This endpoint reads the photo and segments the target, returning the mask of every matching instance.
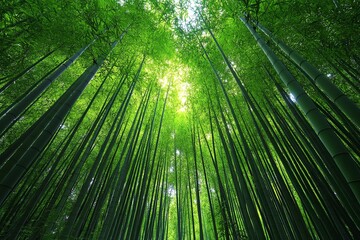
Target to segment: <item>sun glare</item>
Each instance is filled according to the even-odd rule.
[[[295,96],[291,93],[289,95],[292,102],[296,102],[296,100]]]
[[[181,88],[178,91],[178,95],[180,102],[181,105],[179,111],[181,112],[185,112],[187,108],[186,103],[187,105],[187,99],[189,94],[188,90],[190,86],[190,84],[186,82],[182,82],[179,87]]]
[[[168,61],[165,68],[163,73],[162,73],[160,78],[158,78],[158,82],[161,88],[167,89],[170,84],[170,92],[173,97],[175,97],[176,107],[176,111],[179,113],[183,113],[187,111],[188,102],[188,98],[190,93],[191,88],[191,84],[187,80],[189,77],[189,67],[185,66],[185,65]]]
[[[175,10],[176,13],[179,17],[179,22],[182,29],[186,31],[190,31],[192,27],[195,27],[198,18],[197,9],[202,5],[196,0],[190,0],[185,2],[180,0],[175,0],[174,3],[176,7]]]
[[[121,6],[123,6],[124,5],[126,1],[124,0],[118,0],[117,3]]]

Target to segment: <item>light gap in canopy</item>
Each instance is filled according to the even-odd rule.
[[[166,61],[166,70],[158,80],[159,84],[161,88],[166,89],[170,83],[170,91],[176,93],[177,111],[179,113],[186,113],[188,106],[188,99],[190,92],[191,88],[191,84],[186,80],[189,79],[189,67],[183,64],[170,61]]]
[[[117,0],[117,3],[121,6],[122,6],[127,2],[124,0]]]
[[[179,23],[181,27],[185,32],[189,32],[194,28],[196,28],[199,17],[197,11],[202,8],[200,7],[202,6],[200,1],[198,0],[190,0],[186,1],[178,0],[174,0],[175,10],[175,12],[178,17]]]
[[[167,190],[167,193],[169,197],[174,198],[176,195],[176,190],[173,185],[170,184]]]
[[[296,102],[296,100],[295,96],[291,93],[290,92],[289,96],[292,102]]]

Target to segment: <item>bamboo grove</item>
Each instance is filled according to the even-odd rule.
[[[357,239],[360,235],[360,167],[360,111],[358,105],[360,89],[359,20],[357,16],[360,5],[355,1],[260,1],[256,0],[228,1],[126,1],[98,0],[90,1],[15,0],[2,2],[0,17],[0,239]]]

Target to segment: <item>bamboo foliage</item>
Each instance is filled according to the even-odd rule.
[[[96,2],[42,3],[30,0],[26,3],[8,3],[0,12],[5,17],[0,38],[6,40],[6,56],[0,57],[0,65],[5,66],[4,59],[10,59],[10,51],[29,49],[23,64],[16,61],[10,65],[26,66],[39,61],[20,74],[8,68],[1,76],[1,87],[16,77],[16,84],[4,90],[0,97],[5,103],[1,114],[0,163],[0,239],[252,239],[355,239],[360,235],[358,193],[358,129],[315,83],[311,75],[306,61],[298,66],[285,65],[265,42],[244,18],[244,29],[238,18],[238,8],[269,26],[281,24],[278,19],[266,20],[279,11],[278,4],[258,1],[185,3],[169,2]],[[343,51],[336,49],[337,60],[325,57],[326,67],[343,75],[340,85],[356,86],[356,79],[359,75],[355,50],[349,50],[349,60]],[[13,46],[10,40],[17,36],[25,36],[21,27],[29,16],[37,20],[28,28],[38,26],[39,35],[16,41]],[[312,81],[313,86],[310,99],[287,67],[297,70]],[[81,48],[77,53],[59,63],[69,45]],[[63,44],[47,57],[36,47],[46,44],[52,49]],[[329,25],[323,41],[337,38],[331,34],[341,32]],[[55,34],[63,28],[64,37],[56,41],[48,37],[46,30]],[[277,44],[290,51],[284,58],[300,57],[278,41]],[[340,1],[337,5],[339,11],[350,12]],[[296,45],[297,37],[289,35],[286,40]],[[25,78],[31,75],[32,86],[26,86]],[[310,20],[314,9],[309,9],[305,20]],[[324,3],[312,3],[320,5],[319,11],[327,9]],[[260,46],[254,46],[251,41],[254,36]],[[305,8],[305,2],[299,1],[299,6]],[[291,8],[291,2],[280,5]],[[38,106],[49,101],[49,107],[43,106]],[[287,20],[299,20],[294,15]],[[283,31],[294,32],[290,27]],[[73,37],[74,30],[79,39]]]

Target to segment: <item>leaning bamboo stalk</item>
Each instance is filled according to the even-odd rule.
[[[293,49],[288,46],[280,40],[276,39],[270,31],[263,26],[257,22],[257,27],[265,34],[289,57],[293,63],[303,70],[309,77],[309,79],[319,87],[330,99],[359,129],[360,127],[360,110],[355,103],[348,98],[340,89],[331,82],[328,78]]]
[[[43,80],[38,86],[33,89],[10,109],[0,118],[0,135],[15,121],[16,121],[19,117],[32,102],[49,87],[51,83],[59,77],[67,68],[71,66],[74,61],[79,58],[86,49],[92,45],[95,40],[94,40],[86,46],[81,49],[70,58],[57,69],[50,75]]]
[[[64,59],[64,60],[59,63],[51,69],[39,80],[33,84],[32,85],[32,86],[17,99],[8,106],[2,106],[5,108],[1,111],[0,115],[0,119],[4,117],[5,114],[9,111],[16,105],[26,96],[37,86],[46,78],[49,76],[65,62],[67,61],[67,58]],[[36,101],[36,100],[32,102],[28,107],[20,116],[24,114],[26,110],[32,106]],[[4,134],[3,132],[2,135]]]
[[[47,174],[46,178],[42,182],[40,186],[36,191],[36,193],[31,196],[30,200],[25,203],[25,209],[22,214],[18,221],[14,224],[13,229],[11,233],[12,238],[16,238],[17,234],[19,234],[22,229],[22,226],[27,222],[30,215],[35,209],[31,206],[35,206],[35,203],[39,201],[39,200],[44,194],[47,189],[48,191],[50,187],[54,187],[49,184],[54,176],[58,174],[59,168],[56,167],[59,165],[62,159],[61,156],[64,156],[66,150],[70,145],[74,136],[79,128],[89,110],[96,98],[99,94],[107,78],[111,72],[111,69],[91,100],[85,111],[82,113],[81,117],[76,124],[65,140],[61,145],[62,147],[60,152],[51,166],[51,170]],[[110,68],[112,69],[114,65]]]
[[[53,53],[54,53],[56,49],[49,52],[42,57],[34,63],[25,69],[14,77],[7,81],[7,83],[3,85],[0,89],[0,94],[2,93],[12,85],[15,83],[22,77],[33,69],[37,66],[37,64],[41,63],[42,61],[48,57]]]
[[[346,149],[327,121],[323,114],[318,110],[313,102],[290,72],[274,53],[261,37],[257,34],[253,28],[244,18],[240,18],[253,36],[269,60],[282,81],[289,89],[295,98],[300,108],[306,116],[322,142],[331,155],[337,165],[346,179],[357,199],[360,203],[360,171],[358,166]]]
[[[82,185],[83,185],[81,189],[67,221],[67,223],[64,228],[61,235],[65,237],[75,236],[73,229],[75,226],[76,220],[81,219],[81,214],[91,208],[83,207],[79,207],[83,205],[86,206],[84,202],[88,203],[92,201],[89,195],[94,193],[93,188],[95,188],[94,186],[98,184],[97,177],[96,179],[95,175],[98,170],[100,164],[104,164],[104,161],[102,161],[105,149],[107,146],[110,136],[113,132],[115,125],[116,121],[115,119],[105,139],[93,164],[92,165],[91,169]],[[122,86],[123,81],[121,80],[118,85],[117,89],[113,94],[108,104],[107,103],[106,116],[107,116],[115,101],[116,97],[117,97]],[[122,109],[120,107],[115,118],[116,120],[120,114]],[[83,200],[86,199],[86,201]]]
[[[53,115],[45,113],[48,120],[45,125],[39,127],[38,134],[34,135],[35,139],[26,139],[26,144],[21,148],[8,160],[11,166],[8,173],[3,177],[0,186],[1,191],[0,200],[0,204],[6,199],[8,195],[26,172],[30,165],[34,162],[53,136],[56,131],[59,127],[68,113],[87,85],[101,66],[107,56],[105,54],[99,61],[88,68],[77,80],[79,84],[73,91],[68,94],[68,98],[60,105]],[[114,42],[110,51],[116,46],[117,42]]]

